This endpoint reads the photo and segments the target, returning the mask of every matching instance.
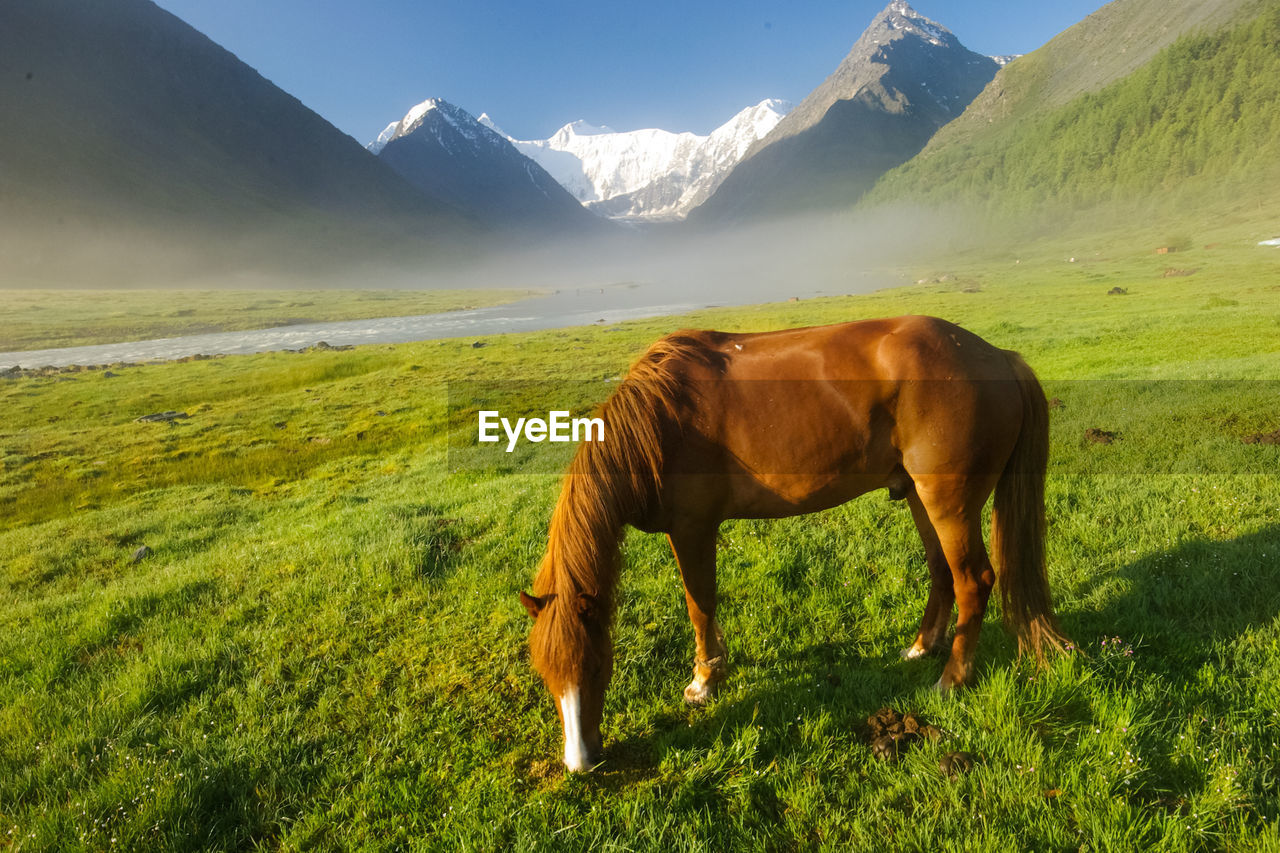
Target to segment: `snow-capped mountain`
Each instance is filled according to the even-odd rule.
[[[679,219],[709,196],[752,145],[774,128],[791,106],[780,100],[767,100],[743,110],[706,136],[655,129],[620,132],[578,121],[567,124],[547,140],[518,140],[504,134],[486,114],[478,120],[511,141],[519,151],[538,163],[587,208],[612,218],[638,220]]]
[[[590,227],[602,224],[541,167],[518,151],[506,138],[487,127],[464,110],[444,100],[435,97],[413,106],[401,120],[391,123],[368,148],[408,182],[488,224],[546,232],[571,227]]]
[[[967,50],[948,29],[916,12],[903,0],[894,0],[876,16],[835,71],[764,138],[755,143],[711,198],[691,214],[693,219],[706,222],[735,220],[810,208],[849,206],[883,173],[913,157],[942,125],[957,117],[997,73],[997,60]]]

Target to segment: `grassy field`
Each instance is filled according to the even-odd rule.
[[[0,321],[0,352],[90,345],[217,332],[268,328],[305,323],[425,314],[498,305],[532,295],[528,290],[494,289],[416,291],[395,290],[0,290],[4,313]]]
[[[1280,849],[1280,446],[1242,440],[1280,427],[1280,255],[1240,241],[1206,249],[1201,236],[1173,256],[1108,245],[1046,248],[1005,259],[970,259],[900,274],[928,283],[864,296],[705,312],[687,317],[523,335],[322,352],[270,354],[0,380],[0,838],[11,850],[230,849],[728,850],[733,849]],[[907,512],[880,493],[805,519],[726,524],[720,552],[721,618],[730,649],[731,679],[716,702],[701,710],[682,705],[693,642],[671,556],[661,536],[629,536],[615,633],[616,673],[605,704],[605,764],[589,776],[562,772],[557,714],[526,660],[527,619],[515,596],[532,581],[557,488],[556,458],[534,453],[451,469],[444,426],[450,385],[540,378],[606,385],[657,335],[685,325],[757,330],[910,312],[942,315],[1025,355],[1063,407],[1053,410],[1048,553],[1062,623],[1083,652],[1040,670],[1018,659],[994,612],[981,641],[977,685],[949,700],[932,693],[940,661],[900,661],[925,603],[927,568]],[[920,713],[947,733],[891,765],[872,758],[863,721],[883,704]],[[976,755],[973,772],[950,781],[937,765],[949,749]],[[1111,446],[1084,441],[1089,426],[1120,433]],[[172,409],[190,418],[139,424],[137,417]]]

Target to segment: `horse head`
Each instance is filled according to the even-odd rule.
[[[519,599],[534,621],[530,634],[531,662],[550,692],[561,720],[564,737],[563,760],[569,771],[587,771],[600,761],[602,740],[600,732],[604,695],[612,674],[613,654],[609,629],[610,613],[594,594],[586,593],[549,593],[537,598],[522,591]]]

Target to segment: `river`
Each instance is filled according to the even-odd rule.
[[[750,304],[779,300],[779,294],[754,286],[716,295],[725,297],[715,302],[691,299],[692,294],[669,287],[637,285],[614,285],[606,287],[569,289],[488,308],[423,315],[298,324],[274,328],[193,335],[161,339],[28,351],[0,352],[0,368],[153,362],[199,355],[229,355],[302,348],[322,341],[333,346],[407,342],[445,338],[469,337],[606,323],[678,314],[719,305]],[[784,297],[808,298],[826,294],[821,290],[792,289]],[[857,291],[864,292],[886,285],[886,281],[863,279]]]

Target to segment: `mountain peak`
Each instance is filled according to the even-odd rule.
[[[792,103],[782,99],[768,98],[740,112],[738,115],[749,112],[756,111],[769,111],[784,115],[793,107]]]
[[[914,35],[935,45],[956,41],[955,37],[947,28],[917,12],[904,0],[893,0],[872,22],[866,33],[874,38],[883,30],[899,30],[907,34]]]
[[[482,223],[532,233],[596,228],[599,221],[568,194],[547,172],[521,153],[498,130],[486,113],[480,121],[465,110],[441,98],[431,98],[414,105],[401,120],[388,127],[370,149],[405,180],[433,197],[441,198]]]
[[[461,124],[466,125],[476,124],[476,120],[470,113],[454,105],[442,98],[431,98],[414,106],[401,121],[398,135],[405,135],[412,132],[417,127],[432,113],[437,112],[448,122],[455,125]]]
[[[977,94],[998,68],[995,61],[968,51],[946,27],[919,14],[904,0],[892,0],[871,22],[833,73],[795,108],[774,131],[775,138],[792,135],[820,122],[833,105],[859,97],[882,100],[892,110],[900,110],[905,99],[922,103],[928,101],[939,102],[951,119]],[[943,91],[954,89],[962,79],[965,96]],[[905,85],[910,92],[899,91]]]
[[[485,130],[490,130],[483,122],[479,122],[467,112],[444,99],[436,97],[427,99],[413,106],[400,121],[389,123],[374,141],[365,147],[374,154],[380,154],[387,144],[396,139],[409,135],[423,125],[433,114],[456,128],[470,128],[476,124]],[[474,135],[475,131],[471,130],[467,135]]]
[[[401,121],[400,124],[407,129],[419,121],[430,111],[436,109],[442,105],[447,105],[447,102],[440,98],[430,98],[412,107]]]
[[[850,204],[883,173],[909,158],[925,144],[937,128],[956,117],[996,74],[997,62],[967,50],[947,28],[917,13],[905,0],[892,0],[872,21],[830,76],[748,151],[711,199],[692,215],[709,222],[812,207]]]

